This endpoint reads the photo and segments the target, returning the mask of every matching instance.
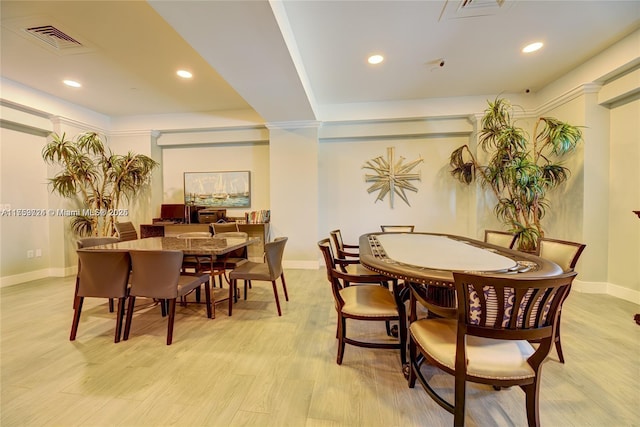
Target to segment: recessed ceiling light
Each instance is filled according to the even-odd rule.
[[[80,83],[72,80],[64,80],[63,83],[68,86],[76,88],[78,88],[82,86]]]
[[[542,49],[543,43],[541,42],[534,42],[536,43],[532,43],[524,47],[522,50],[523,53],[530,53],[539,50],[541,47]]]
[[[178,70],[177,73],[177,75],[183,78],[187,79],[192,78],[192,73],[188,71],[184,70]]]
[[[378,64],[384,61],[384,57],[381,55],[375,54],[377,55],[373,55],[368,58],[368,62],[371,64]]]

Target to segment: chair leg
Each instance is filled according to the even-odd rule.
[[[408,384],[409,388],[414,388],[416,382],[417,376],[415,371],[417,364],[417,347],[415,342],[410,334],[409,339],[409,369]]]
[[[167,340],[166,344],[171,346],[172,341],[174,324],[175,316],[176,303],[176,299],[174,298],[168,301],[169,306],[168,309],[168,317],[167,336]]]
[[[83,302],[84,297],[75,296],[74,301],[74,314],[70,336],[70,342],[75,340],[79,323]]]
[[[114,308],[114,300],[113,298],[109,298],[108,301],[109,312],[112,313],[115,311]]]
[[[464,377],[460,375],[455,375],[455,386],[454,397],[455,401],[454,408],[454,426],[464,426],[465,416],[465,406],[466,386],[466,382]]]
[[[237,281],[236,279],[232,279],[229,286],[228,310],[228,316],[232,316],[232,309],[234,301],[235,293],[235,289],[237,285]]]
[[[208,318],[212,318],[212,307],[211,288],[209,282],[204,283],[205,291],[205,298],[206,304],[207,316]]]
[[[79,276],[76,277],[74,296],[73,303],[73,307],[75,310],[77,303],[77,296],[79,288]]]
[[[161,309],[161,313],[162,317],[166,317],[167,313],[167,300],[163,299],[159,300],[159,301]]]
[[[284,291],[286,301],[289,301],[286,285],[284,274],[283,272],[281,275],[281,278]]]
[[[561,311],[559,311],[558,314],[556,322],[555,339],[555,346],[559,359],[560,362],[564,364],[565,362],[564,358],[561,344],[560,331],[561,315]]]
[[[272,285],[274,293],[276,304],[279,317],[280,315],[281,317],[281,310],[280,306],[278,293],[277,289],[276,280],[272,281]]]
[[[116,326],[114,342],[117,343],[119,342],[121,338],[123,321],[124,316],[125,312],[125,304],[126,298],[118,298],[118,306],[116,318]]]
[[[342,315],[338,314],[338,345],[337,362],[338,366],[342,364],[344,354],[345,346],[344,338],[346,333],[346,319]]]
[[[538,427],[540,426],[539,407],[539,378],[540,378],[537,374],[533,383],[520,387],[524,390],[526,397],[526,409],[527,413],[528,425]]]
[[[128,340],[131,326],[135,302],[135,296],[129,296],[129,299],[126,314],[126,318],[124,330],[123,340]]]

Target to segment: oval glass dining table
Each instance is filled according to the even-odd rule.
[[[429,294],[429,299],[446,309],[455,307],[453,276],[454,271],[482,274],[501,275],[511,275],[517,277],[546,277],[562,274],[562,269],[556,264],[532,254],[517,251],[461,236],[433,233],[376,233],[363,234],[359,240],[360,263],[371,270],[402,282],[422,284]],[[405,287],[404,292],[409,292]]]

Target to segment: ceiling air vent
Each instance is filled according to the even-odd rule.
[[[438,21],[442,20],[479,17],[497,15],[506,11],[513,3],[513,1],[499,0],[446,0]]]
[[[76,48],[84,46],[80,42],[55,27],[51,25],[46,25],[44,26],[40,26],[28,28],[25,31],[33,36],[46,43],[50,46],[56,49],[61,50],[72,48]]]

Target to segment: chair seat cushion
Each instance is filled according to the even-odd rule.
[[[231,257],[230,258],[214,260],[213,263],[214,266],[220,268],[224,267],[230,269],[236,268],[240,265],[245,263],[249,261],[245,258],[241,258]]]
[[[526,360],[535,352],[533,347],[526,340],[501,340],[467,336],[467,375],[491,379],[521,379],[534,377],[535,373]],[[457,323],[456,319],[423,319],[412,323],[409,328],[411,336],[420,347],[435,360],[453,371],[455,366]]]
[[[178,296],[182,296],[188,293],[197,288],[202,284],[208,282],[210,277],[207,273],[202,275],[180,275],[179,277],[177,291]]]
[[[390,291],[382,286],[376,285],[354,285],[340,289],[340,294],[345,303],[342,309],[342,313],[348,315],[367,317],[387,317],[398,316],[398,312],[397,305]]]
[[[271,277],[269,268],[267,263],[259,263],[251,261],[246,261],[238,266],[229,273],[229,279],[252,280],[257,280],[270,281],[276,279]]]
[[[350,275],[359,276],[380,276],[380,281],[385,280],[383,281],[391,280],[371,270],[358,263],[359,264],[348,264],[344,267],[346,267],[346,273]]]

